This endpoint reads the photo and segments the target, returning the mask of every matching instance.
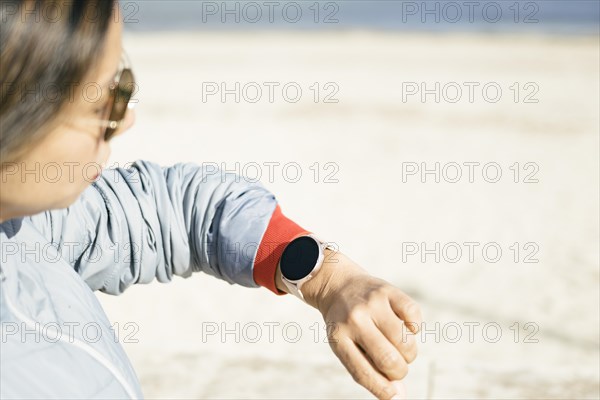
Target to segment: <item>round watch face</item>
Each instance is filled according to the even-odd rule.
[[[281,257],[280,264],[281,273],[286,279],[294,281],[302,279],[309,275],[316,266],[320,254],[318,242],[311,237],[303,236],[292,240],[286,247]]]

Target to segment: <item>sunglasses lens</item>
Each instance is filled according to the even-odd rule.
[[[122,71],[117,88],[115,90],[111,113],[109,119],[112,121],[121,121],[124,119],[129,101],[130,101],[135,88],[135,83],[133,74],[129,68]],[[106,140],[108,140],[114,133],[116,129],[108,128],[106,131]]]

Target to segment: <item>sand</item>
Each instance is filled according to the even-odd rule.
[[[185,161],[223,165],[257,176],[256,163],[261,166],[261,181],[276,195],[286,215],[304,227],[338,244],[341,250],[373,273],[400,287],[420,302],[430,334],[420,338],[420,354],[405,380],[410,398],[598,398],[599,394],[599,61],[598,37],[451,35],[349,32],[332,33],[195,33],[127,34],[124,41],[140,85],[136,126],[113,143],[112,166],[143,158],[167,165]],[[370,394],[353,381],[325,343],[321,315],[290,296],[276,297],[265,289],[245,289],[199,274],[191,278],[134,287],[118,298],[99,294],[108,314],[135,343],[124,343],[149,398],[371,398]],[[221,85],[247,87],[239,103],[230,94],[223,103],[218,95],[203,97],[203,90]],[[434,97],[408,96],[406,90],[424,83],[432,89],[437,81],[445,95],[437,104]],[[440,261],[408,252],[423,243],[428,250],[440,244]],[[440,183],[431,175],[407,175],[408,167],[433,168],[440,162]],[[264,81],[290,85],[287,100],[279,89],[271,104]],[[471,103],[464,81],[477,83]],[[304,90],[298,102],[290,102],[293,87]],[[257,85],[264,90],[262,99],[251,104]],[[271,179],[266,162],[280,162]],[[336,92],[337,103],[324,103],[324,96]],[[467,243],[476,242],[473,260],[469,260]],[[314,102],[314,82],[319,86],[320,101]],[[468,165],[474,165],[473,183],[468,181]],[[493,88],[501,87],[502,95],[495,103]],[[459,165],[464,176],[452,184]],[[457,85],[464,96],[453,102]],[[453,263],[458,247],[463,256]],[[497,169],[503,176],[493,184]],[[303,175],[295,182],[298,167]],[[495,260],[497,247],[503,254]]]

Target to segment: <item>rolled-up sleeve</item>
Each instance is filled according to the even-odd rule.
[[[75,203],[66,209],[49,211],[28,218],[45,232],[48,238],[92,289],[118,295],[133,284],[153,281],[170,282],[174,276],[189,277],[192,273],[201,271],[233,284],[249,287],[263,286],[279,295],[284,294],[275,287],[275,271],[283,249],[294,237],[309,232],[284,216],[275,196],[259,182],[250,182],[240,175],[219,170],[212,164],[179,163],[169,167],[163,167],[150,161],[138,160],[128,168],[105,169],[98,180],[85,190]]]

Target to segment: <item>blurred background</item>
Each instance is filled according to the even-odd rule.
[[[120,1],[125,25],[124,45],[131,58],[139,87],[136,126],[113,142],[112,166],[122,166],[141,158],[167,166],[181,161],[213,165],[261,182],[276,195],[286,216],[331,242],[366,269],[400,287],[420,303],[425,317],[424,334],[416,336],[421,351],[405,380],[410,398],[479,399],[599,398],[599,285],[599,78],[599,1],[217,1]],[[147,398],[373,398],[355,382],[330,350],[320,314],[291,296],[278,297],[265,289],[246,289],[199,274],[188,279],[176,278],[169,284],[137,285],[118,298],[99,294],[138,373]]]

